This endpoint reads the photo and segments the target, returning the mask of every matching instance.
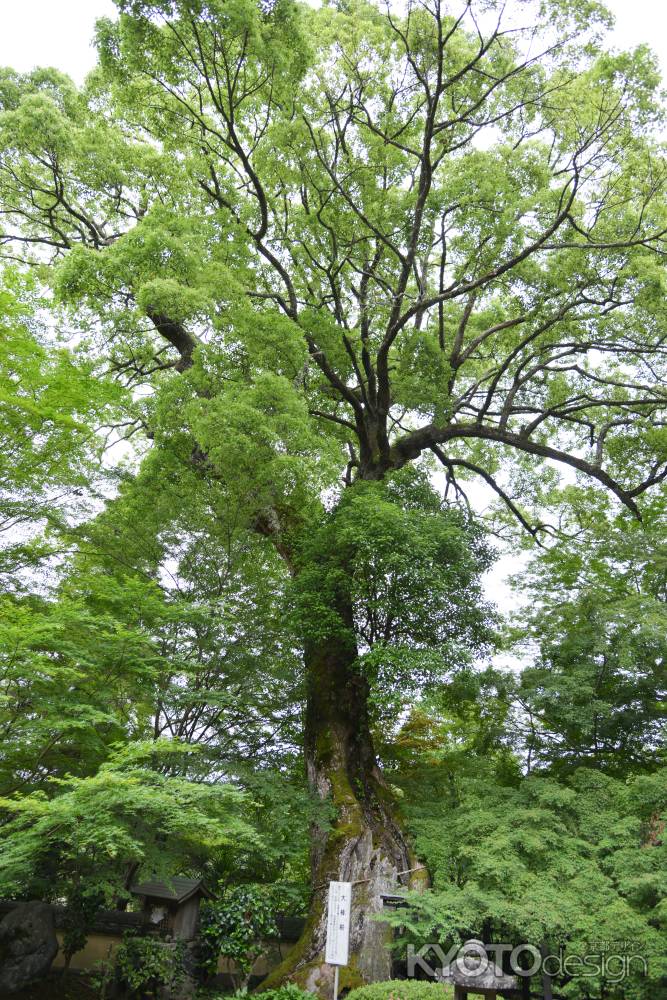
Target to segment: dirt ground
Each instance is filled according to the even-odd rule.
[[[88,977],[71,973],[63,980],[62,973],[58,972],[16,994],[12,994],[11,1000],[97,1000],[100,990],[94,989]]]

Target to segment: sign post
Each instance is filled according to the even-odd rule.
[[[349,957],[349,938],[352,882],[329,881],[329,889],[327,919],[327,929],[325,961],[334,966],[334,987],[333,1000],[337,1000],[339,981],[339,967],[347,965]]]

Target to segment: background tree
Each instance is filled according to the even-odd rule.
[[[34,275],[23,274],[13,267],[4,267],[0,283],[0,451],[0,572],[3,592],[20,592],[27,575],[51,554],[43,538],[38,543],[35,536],[46,521],[86,516],[92,510],[85,492],[92,483],[102,488],[97,470],[104,448],[104,438],[91,432],[94,426],[113,423],[127,398],[120,383],[105,377],[105,364],[82,350],[72,350],[48,332],[44,319],[47,303],[38,293]]]
[[[478,649],[483,615],[470,615],[484,559],[468,526],[426,491],[391,495],[405,465],[435,455],[450,489],[461,492],[460,477],[480,476],[531,534],[540,534],[555,461],[601,485],[633,512],[645,491],[667,477],[664,419],[664,325],[665,163],[651,134],[661,117],[655,62],[645,49],[612,56],[598,44],[608,16],[597,2],[490,3],[412,4],[399,14],[361,1],[312,11],[282,1],[266,9],[246,0],[119,0],[120,20],[99,24],[100,66],[82,93],[53,70],[2,79],[0,193],[6,225],[1,242],[34,263],[47,259],[56,297],[135,396],[129,412],[153,446],[139,475],[138,512],[147,510],[142,484],[150,476],[162,555],[180,527],[182,507],[199,499],[194,477],[218,493],[209,518],[231,538],[260,535],[299,595],[296,633],[305,661],[305,752],[311,789],[337,807],[333,830],[316,825],[312,858],[315,888],[332,876],[365,882],[355,904],[353,949],[360,978],[381,978],[389,971],[377,924],[366,918],[411,862],[410,849],[376,758],[371,728],[372,689],[417,661],[426,674],[448,668],[441,651],[449,612],[464,622],[461,647]],[[406,565],[392,566],[380,544],[377,565],[390,573],[389,592],[379,593],[359,576],[367,560],[363,526],[348,519],[368,501],[399,508],[388,529],[405,540],[419,520],[436,525],[417,554],[412,582],[451,579],[451,592],[436,588],[431,604],[396,598],[410,576]],[[322,894],[317,891],[304,938],[277,978],[296,972],[312,987],[324,984]]]
[[[74,953],[85,946],[88,933],[101,907],[116,908],[127,903],[131,883],[141,865],[154,876],[168,878],[177,872],[201,869],[213,852],[233,843],[242,850],[257,842],[256,834],[243,815],[243,794],[229,783],[197,782],[176,773],[195,752],[173,741],[162,740],[116,749],[94,774],[83,777],[52,778],[39,790],[0,799],[0,838],[3,848],[0,866],[0,891],[7,897],[27,897],[67,903],[63,943],[66,969]]]
[[[539,651],[536,662],[522,671],[518,695],[521,708],[517,722],[523,733],[531,766],[567,769],[585,764],[622,774],[655,766],[664,753],[666,708],[664,544],[660,504],[654,504],[643,529],[621,514],[614,520],[601,515],[573,541],[563,543],[535,563],[535,574],[527,574],[523,587],[532,576],[531,593],[540,603],[521,631],[531,649]]]
[[[570,773],[563,782],[547,776],[512,777],[470,753],[464,761],[453,746],[421,744],[422,756],[394,774],[394,781],[408,781],[409,817],[420,855],[427,860],[433,879],[432,892],[408,894],[409,907],[387,914],[387,921],[398,930],[397,955],[404,961],[408,942],[418,951],[427,943],[437,943],[444,951],[473,937],[490,942],[547,949],[554,995],[580,1000],[595,997],[623,1000],[661,995],[665,985],[664,843],[654,824],[655,815],[665,815],[665,767],[654,774],[621,781],[586,767]],[[438,955],[426,954],[425,961],[438,968]],[[536,976],[531,985],[540,997],[541,976]],[[439,760],[423,752],[439,750]]]

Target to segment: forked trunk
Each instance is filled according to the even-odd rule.
[[[358,668],[350,608],[337,608],[345,627],[344,634],[305,649],[308,689],[305,735],[305,749],[309,783],[320,799],[329,800],[335,808],[336,818],[332,828],[313,828],[311,853],[313,896],[304,932],[294,949],[262,985],[265,989],[290,980],[321,996],[332,997],[333,969],[324,962],[328,882],[334,880],[353,882],[349,966],[340,969],[340,989],[391,978],[390,929],[371,918],[382,910],[381,894],[395,892],[398,885],[408,886],[411,857],[406,838],[394,817],[393,800],[378,768],[370,731],[368,711],[369,684]]]

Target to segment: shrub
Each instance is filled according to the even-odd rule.
[[[202,966],[209,975],[215,974],[219,955],[235,963],[237,973],[233,978],[236,987],[247,987],[254,962],[265,950],[265,939],[279,935],[274,916],[274,906],[270,893],[264,885],[246,885],[228,888],[214,901],[207,902],[202,906],[200,932]]]
[[[406,980],[394,980],[376,983],[354,989],[347,995],[346,1000],[452,1000],[454,995],[452,986],[411,979]]]
[[[183,955],[184,949],[181,942],[169,944],[153,937],[138,937],[127,934],[115,954],[116,967],[121,978],[135,995],[142,997],[153,995],[156,999],[166,989],[174,989],[184,980]]]
[[[260,992],[257,1000],[317,1000],[314,994],[303,990],[293,983],[288,983],[277,988]],[[253,1000],[253,995],[245,989],[240,989],[232,993],[224,993],[203,987],[196,993],[196,1000]]]
[[[301,989],[296,984],[288,983],[280,987],[270,990],[262,991],[259,995],[260,1000],[313,1000],[314,995]]]

